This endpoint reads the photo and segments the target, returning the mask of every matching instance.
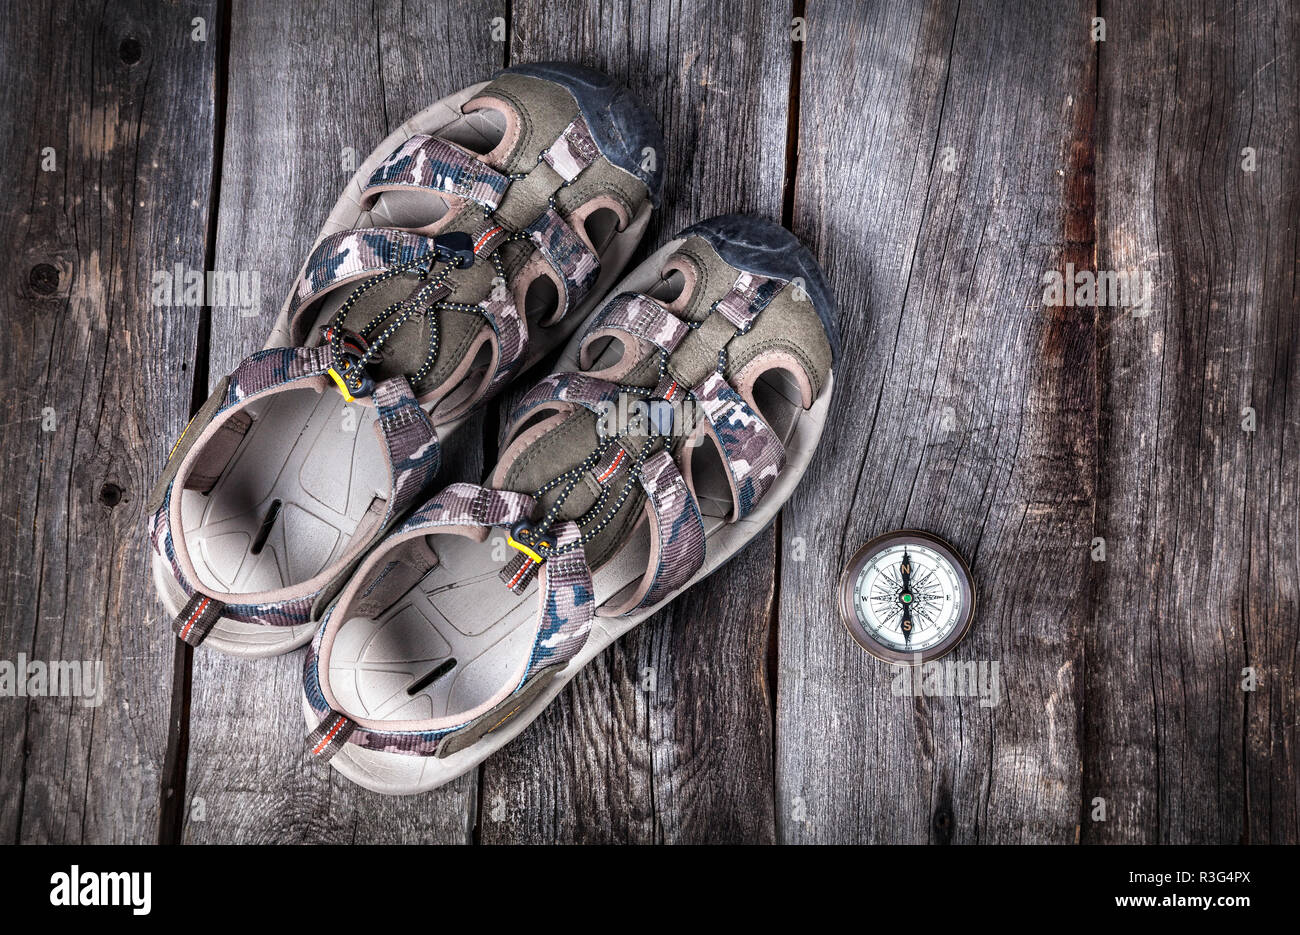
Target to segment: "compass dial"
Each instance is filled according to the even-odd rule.
[[[942,656],[964,636],[974,615],[974,592],[969,569],[949,544],[927,533],[909,530],[886,534],[870,541],[856,553],[841,579],[841,610],[846,624],[856,640],[871,653],[888,662],[914,664]]]

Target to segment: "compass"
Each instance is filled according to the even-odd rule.
[[[976,595],[969,567],[948,543],[934,535],[918,530],[898,530],[871,539],[854,554],[840,580],[840,605],[843,621],[856,641],[873,656],[895,665],[915,665],[938,658],[950,651],[965,636],[973,620]]]

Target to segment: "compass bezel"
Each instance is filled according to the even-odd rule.
[[[839,604],[841,619],[855,641],[872,656],[891,665],[916,666],[943,657],[964,639],[974,621],[976,606],[976,591],[971,570],[959,553],[945,540],[924,530],[904,529],[885,533],[873,538],[856,550],[839,578]],[[956,624],[948,635],[935,645],[919,652],[905,653],[885,644],[869,633],[858,618],[855,608],[857,579],[863,567],[877,554],[886,548],[920,540],[947,559],[957,571],[958,585],[961,591],[961,608]]]

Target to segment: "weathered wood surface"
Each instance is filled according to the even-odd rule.
[[[111,2],[91,9],[71,3],[13,5],[0,18],[0,120],[6,199],[0,210],[0,234],[6,259],[0,277],[5,338],[0,343],[3,557],[0,609],[0,659],[103,663],[103,702],[94,707],[75,697],[0,697],[0,840],[7,842],[141,842],[155,839],[172,688],[172,640],[147,581],[145,521],[141,508],[170,442],[188,417],[199,309],[154,304],[152,276],[176,265],[202,271],[213,158],[215,35],[200,43],[190,38],[194,16],[215,27],[214,3]]]
[[[1295,842],[1300,835],[1296,680],[1300,593],[1297,544],[1300,540],[1300,367],[1296,315],[1300,104],[1297,100],[1300,14],[1292,3],[1239,6],[1215,2],[1186,17],[1159,6],[1123,5],[1107,17],[1108,36],[1100,51],[1098,146],[1098,263],[1104,268],[1150,270],[1155,284],[1151,314],[1142,318],[1111,308],[1099,333],[1100,463],[1096,534],[1107,539],[1107,561],[1096,566],[1097,602],[1085,642],[1087,673],[1080,704],[1086,727],[1084,809],[1097,797],[1109,803],[1106,822],[1085,822],[1084,840],[1103,842]],[[1242,690],[1246,666],[1258,673],[1255,691]],[[1247,147],[1255,151],[1254,171],[1246,171]]]
[[[800,2],[807,36],[792,45],[789,4],[632,3],[229,4],[25,5],[0,21],[0,109],[11,205],[1,210],[11,261],[4,274],[2,521],[12,525],[3,559],[0,659],[104,660],[107,699],[95,709],[69,698],[0,698],[0,841],[872,841],[951,842],[1290,841],[1300,838],[1296,674],[1300,612],[1296,259],[1300,16],[1285,3],[1104,6],[1106,40],[1092,41],[1093,4]],[[724,570],[603,654],[516,743],[446,790],[405,800],[375,796],[302,759],[301,653],[253,663],[175,649],[147,579],[142,501],[169,445],[210,383],[262,343],[285,290],[345,180],[344,149],[363,155],[414,110],[509,63],[560,58],[601,67],[628,83],[662,119],[666,198],[646,248],[693,220],[736,209],[782,218],[817,251],[840,298],[844,348],[831,433],[781,520]],[[977,624],[954,658],[999,663],[1000,700],[894,695],[894,671],[865,657],[838,622],[833,589],[844,560],[868,536],[907,524],[945,535],[972,561],[982,597]],[[1152,313],[1045,305],[1041,276],[1071,263],[1078,270],[1146,270],[1155,283]],[[259,313],[152,305],[152,275],[173,265],[261,275]],[[499,410],[465,430],[446,475],[473,476],[494,456]],[[41,147],[55,148],[57,170],[41,172]],[[1259,674],[1255,692],[1240,690],[1246,666]]]
[[[822,451],[785,513],[778,686],[778,828],[784,841],[1072,842],[1077,834],[1080,761],[1076,709],[1080,639],[1085,621],[1096,412],[1092,312],[1042,308],[1040,275],[1078,247],[1071,221],[1091,187],[1085,183],[1094,79],[1083,5],[864,5],[810,3],[803,75],[794,230],[816,245],[839,295],[846,358]],[[999,664],[1001,697],[919,697],[894,693],[895,670],[864,655],[839,622],[835,594],[838,573],[860,543],[882,531],[903,527],[925,528],[948,538],[973,564],[981,598],[976,628],[953,657]],[[807,542],[805,561],[790,561],[795,536]]]

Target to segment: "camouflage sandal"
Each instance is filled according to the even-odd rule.
[[[477,406],[580,325],[638,244],[658,194],[660,137],[654,119],[624,90],[600,74],[574,65],[519,66],[443,100],[405,123],[365,161],[335,208],[276,321],[270,344],[224,378],[180,438],[150,499],[153,578],[181,640],[247,656],[271,655],[303,645],[361,557],[427,493],[440,463],[440,443]]]
[[[525,728],[581,668],[613,641],[733,556],[774,518],[804,473],[820,438],[831,396],[838,341],[832,296],[811,253],[783,228],[754,218],[727,215],[688,228],[629,275],[564,352],[559,370],[529,391],[514,412],[503,456],[484,486],[455,483],[422,506],[362,564],[323,621],[306,659],[304,699],[309,751],[367,789],[399,795],[433,789],[470,769]]]

